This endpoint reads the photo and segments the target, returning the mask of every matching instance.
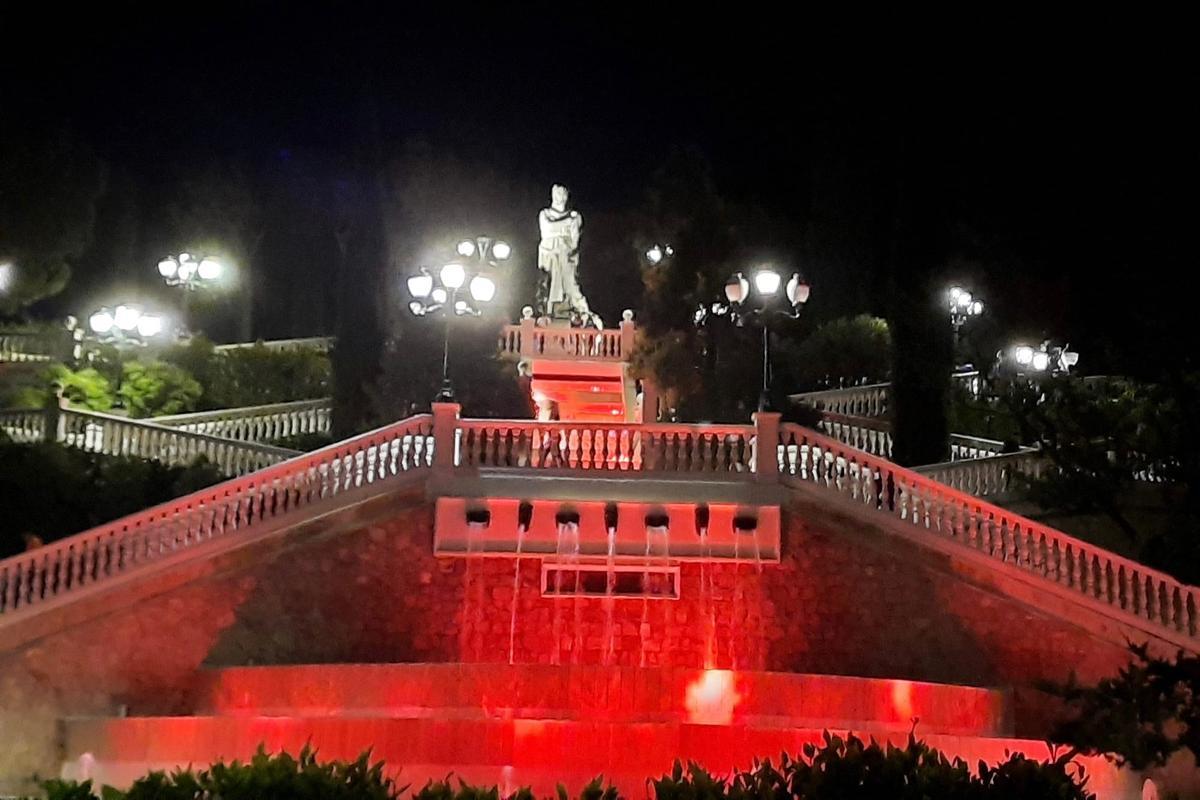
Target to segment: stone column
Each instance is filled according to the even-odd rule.
[[[623,360],[628,361],[630,358],[634,347],[636,330],[632,311],[626,310],[623,314],[622,320],[619,326],[621,337],[621,355]]]
[[[646,424],[650,424],[658,422],[658,407],[660,395],[656,384],[652,378],[643,378],[641,382],[642,384],[642,414],[641,423]]]
[[[62,387],[54,386],[54,395],[44,409],[44,421],[43,440],[52,443],[65,441],[66,425],[65,417],[62,412],[69,407],[69,401],[63,395]]]
[[[519,355],[523,358],[532,358],[535,354],[535,331],[536,327],[534,318],[531,316],[520,320],[520,350]]]
[[[757,482],[775,482],[778,478],[778,453],[780,412],[756,412],[753,416],[755,431],[755,440],[754,459]]]
[[[437,471],[451,470],[455,465],[457,452],[457,426],[461,406],[457,403],[449,403],[433,402],[432,407],[434,447],[434,455],[433,468]]]

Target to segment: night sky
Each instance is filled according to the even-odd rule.
[[[566,180],[579,207],[597,218],[641,202],[649,176],[677,146],[695,146],[710,159],[719,189],[739,203],[762,206],[802,230],[811,257],[828,261],[825,272],[863,270],[866,283],[876,266],[856,264],[855,235],[876,212],[871,187],[885,179],[897,151],[911,152],[969,242],[982,230],[987,267],[967,273],[1016,324],[1086,338],[1131,311],[1159,316],[1185,299],[1175,288],[1195,262],[1193,182],[1197,174],[1196,67],[1180,21],[1084,17],[901,18],[894,15],[833,20],[786,6],[622,6],[568,3],[507,5],[347,4],[116,3],[89,9],[0,10],[0,124],[28,136],[66,127],[141,185],[153,186],[213,153],[257,170],[302,154],[335,160],[361,143],[365,101],[386,147],[417,141],[538,186]]]

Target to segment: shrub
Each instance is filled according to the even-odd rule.
[[[325,397],[331,393],[331,364],[328,354],[315,348],[300,348],[289,350],[271,349],[262,344],[217,352],[211,341],[197,336],[185,344],[173,346],[162,354],[162,360],[182,368],[195,377],[204,388],[199,403],[201,410],[260,405]]]
[[[936,800],[984,800],[1019,797],[1023,800],[1094,800],[1094,795],[1086,790],[1086,777],[1081,768],[1073,768],[1069,753],[1042,764],[1015,753],[993,767],[980,763],[978,774],[973,775],[964,760],[948,757],[911,736],[905,748],[868,742],[851,735],[845,738],[826,733],[821,746],[805,745],[801,758],[782,757],[778,769],[769,761],[757,763],[749,770],[735,770],[727,779],[715,777],[692,762],[685,768],[678,761],[670,774],[653,781],[655,800],[758,800],[768,798],[794,798],[798,800],[902,800],[906,798]]]
[[[890,371],[891,337],[887,321],[863,314],[833,320],[820,326],[808,337],[797,344],[784,340],[780,346],[779,369],[790,375],[795,388],[807,390],[886,381]]]
[[[127,456],[106,456],[52,443],[19,444],[0,440],[0,497],[4,498],[4,514],[0,516],[0,558],[22,550],[24,535],[28,534],[48,542],[73,534],[218,482],[224,478],[217,469],[202,459],[188,467],[166,467],[160,463]]]
[[[140,418],[181,413],[193,410],[202,392],[202,387],[192,376],[177,366],[160,361],[130,361],[123,365],[122,381],[118,393],[130,417]]]
[[[1068,755],[1043,763],[1014,754],[993,768],[981,763],[973,776],[964,761],[947,757],[911,737],[906,747],[882,746],[850,736],[844,739],[827,733],[821,747],[806,746],[801,758],[782,757],[778,769],[769,761],[757,763],[749,770],[736,770],[727,778],[714,776],[695,764],[675,763],[671,773],[651,781],[656,800],[1013,800],[1094,800],[1081,769],[1073,775]],[[105,800],[192,800],[209,797],[225,800],[256,800],[275,797],[301,800],[396,800],[405,789],[384,776],[381,762],[371,766],[367,752],[352,762],[317,762],[315,752],[306,746],[297,759],[283,753],[270,757],[261,747],[249,762],[219,763],[204,771],[153,772],[135,782],[126,794],[105,787]],[[475,786],[460,780],[453,786],[448,778],[430,782],[412,795],[413,800],[536,800],[529,787],[503,797],[497,787]],[[581,791],[578,800],[621,800],[617,789],[596,778]],[[53,781],[61,795],[50,800],[83,800],[73,787],[87,786]],[[559,784],[555,800],[570,800],[566,788]]]
[[[1173,661],[1150,656],[1147,645],[1129,645],[1134,659],[1114,677],[1102,680],[1094,687],[1079,686],[1073,680],[1066,685],[1044,687],[1067,701],[1066,714],[1057,724],[1052,736],[1054,740],[1074,747],[1087,754],[1106,754],[1119,765],[1127,765],[1139,770],[1165,765],[1175,751],[1186,749],[1200,760],[1200,657],[1179,652]]]
[[[110,381],[100,372],[90,367],[74,371],[62,363],[55,363],[32,376],[27,376],[17,382],[5,395],[4,405],[9,408],[44,408],[56,401],[55,388],[60,387],[63,395],[71,404],[95,411],[105,411],[111,409],[115,400]]]

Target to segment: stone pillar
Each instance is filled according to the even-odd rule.
[[[755,440],[754,459],[756,475],[756,480],[760,482],[775,482],[778,478],[778,453],[780,412],[756,412],[753,416],[755,431]]]
[[[535,354],[535,330],[536,326],[534,317],[530,316],[520,320],[520,351],[519,355],[523,358],[532,358]]]
[[[456,403],[433,402],[432,407],[434,447],[434,459],[433,466],[435,470],[448,470],[455,467],[457,451],[457,426],[461,406]]]
[[[62,388],[56,385],[54,389],[54,397],[49,401],[44,409],[44,421],[43,440],[52,443],[65,441],[66,425],[65,417],[62,412],[69,407],[69,401],[64,397]]]
[[[623,313],[623,317],[619,326],[621,337],[621,355],[623,360],[628,361],[632,353],[634,347],[636,330],[632,311],[627,310]]]
[[[656,384],[652,378],[643,378],[641,382],[642,384],[642,417],[640,421],[644,424],[650,424],[658,422],[658,416],[659,392]]]

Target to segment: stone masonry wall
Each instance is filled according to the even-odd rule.
[[[877,547],[792,511],[784,516],[784,557],[780,565],[682,565],[680,600],[542,598],[539,560],[435,558],[432,554],[432,507],[424,504],[389,511],[386,519],[300,536],[287,535],[272,543],[220,557],[173,588],[129,606],[109,597],[113,611],[5,652],[0,641],[0,739],[9,743],[0,755],[0,790],[17,786],[35,767],[45,774],[56,765],[54,721],[64,714],[112,714],[125,705],[131,714],[186,712],[192,674],[202,665],[420,661],[470,661],[689,666],[827,673],[988,685],[1027,685],[1044,678],[1061,679],[1073,668],[1086,680],[1110,673],[1126,659],[1123,649],[962,578],[928,551],[883,541]]]

